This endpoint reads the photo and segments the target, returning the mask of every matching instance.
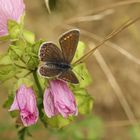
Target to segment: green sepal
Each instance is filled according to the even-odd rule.
[[[46,121],[48,125],[54,128],[62,128],[66,126],[72,121],[73,121],[74,117],[71,117],[73,116],[66,118],[61,117],[63,116],[58,115],[51,118],[47,118],[46,116]]]
[[[29,78],[20,78],[16,83],[14,87],[15,92],[21,85],[26,85],[28,87],[32,87],[34,85],[33,81],[28,79]]]

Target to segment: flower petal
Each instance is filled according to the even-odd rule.
[[[37,106],[36,99],[34,94],[34,90],[33,92],[32,88],[28,88],[24,85],[21,85],[18,90],[15,97],[14,101],[10,109],[10,111],[12,111],[16,109],[19,109],[22,122],[23,122],[24,126],[28,126],[36,123],[38,119],[39,114]]]
[[[7,23],[9,19],[17,21],[19,21],[20,17],[23,15],[25,7],[23,0],[0,0],[0,36],[6,35],[8,32],[7,27]]]
[[[77,115],[78,110],[76,104],[75,99],[72,93],[72,92],[67,85],[66,82],[59,80],[52,80],[50,83],[51,90],[52,96],[53,94],[55,108],[57,109],[62,116],[66,118],[67,117],[69,116],[67,115]]]
[[[16,95],[13,102],[13,103],[10,108],[9,111],[19,110],[19,106],[18,105]]]
[[[58,112],[54,105],[53,97],[51,93],[50,89],[46,89],[44,95],[43,103],[44,107],[44,110],[47,116],[50,118],[53,116],[57,115],[58,113]]]

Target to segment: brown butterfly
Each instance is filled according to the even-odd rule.
[[[44,64],[43,65],[39,67],[38,71],[41,76],[48,77],[56,77],[56,78],[64,80],[75,84],[79,83],[79,82],[76,76],[72,70],[72,68],[71,63],[75,54],[75,50],[76,51],[79,39],[79,30],[75,29],[74,29],[62,34],[62,35],[59,40],[60,45],[61,47],[61,51],[54,43],[48,42],[43,43],[40,47],[39,53],[39,57],[42,62],[44,62]]]

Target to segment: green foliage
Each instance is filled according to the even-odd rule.
[[[64,128],[58,131],[49,131],[52,135],[52,137],[56,137],[57,139],[66,140],[66,139],[69,140],[101,140],[103,136],[104,132],[104,126],[102,121],[101,118],[91,115],[89,117],[88,115],[85,119],[79,120],[76,121],[75,124],[72,124],[67,127]]]
[[[9,79],[15,76],[19,71],[20,70],[16,69],[16,67],[14,65],[10,64],[8,65],[0,65],[0,82],[4,82],[4,81]]]
[[[12,64],[12,61],[10,57],[6,52],[5,54],[1,55],[0,56],[0,65],[5,65]]]
[[[76,88],[79,86],[79,88],[84,88],[88,86],[92,81],[91,77],[87,69],[85,64],[83,63],[84,64],[80,64],[74,67],[73,71],[74,71],[79,80],[80,84],[78,85],[75,85],[75,89]]]
[[[18,136],[19,140],[25,140],[26,135],[32,137],[32,136],[29,131],[27,127],[23,127],[25,128],[21,128],[18,132]]]
[[[33,44],[34,45],[29,45],[29,46],[25,48],[25,53],[23,54],[23,58],[26,63],[27,67],[32,70],[35,70],[38,66],[39,62],[38,55],[39,48],[42,42],[43,41],[39,41]]]
[[[22,47],[13,45],[10,45],[8,50],[8,54],[11,60],[14,61],[16,60],[17,62],[17,60],[22,58],[22,53],[23,55],[24,49]]]
[[[8,98],[3,105],[3,107],[9,109],[14,99],[14,95],[13,94],[9,94],[8,97]]]
[[[6,36],[10,39],[11,43],[9,46],[8,51],[6,54],[0,56],[0,82],[2,82],[9,79],[13,77],[15,77],[18,79],[14,85],[11,90],[11,93],[6,101],[3,106],[9,109],[12,103],[13,103],[14,97],[18,88],[20,87],[20,85],[24,84],[29,87],[33,87],[37,94],[37,100],[39,112],[39,116],[45,127],[50,126],[56,128],[62,128],[69,124],[69,123],[75,119],[71,116],[67,118],[64,118],[60,115],[55,116],[51,118],[47,118],[43,111],[43,93],[48,83],[48,80],[37,75],[37,70],[39,63],[38,53],[40,45],[44,42],[43,40],[35,41],[35,34],[23,28],[23,23],[20,23],[20,24],[15,21],[9,20],[8,22],[8,26],[9,36]],[[81,64],[77,66],[72,65],[74,66],[73,70],[77,76],[80,82],[78,85],[69,84],[75,96],[77,105],[78,105],[78,112],[81,114],[86,114],[90,112],[91,112],[93,104],[93,100],[91,96],[89,95],[85,89],[85,87],[89,85],[92,81],[85,64]],[[96,120],[99,127],[98,131],[97,133],[93,126],[95,122],[94,121],[93,119],[88,119],[88,122],[84,121],[83,121],[77,125],[72,126],[74,127],[67,128],[65,132],[68,136],[69,132],[73,137],[75,139],[84,139],[85,137],[84,133],[82,133],[86,130],[83,128],[85,124],[90,130],[86,132],[88,137],[89,138],[93,139],[97,138],[99,133],[100,133],[100,129],[102,126],[100,120]],[[73,61],[74,62],[82,56],[84,55],[84,53],[86,46],[83,42],[80,41],[76,52]],[[24,140],[26,134],[29,134],[28,129],[24,128],[23,128],[18,131],[19,138],[20,140]],[[24,77],[25,72],[32,73],[34,77],[34,81],[30,78]],[[10,113],[12,117],[19,117],[19,111],[12,111]],[[92,130],[96,132],[95,134],[92,133]],[[63,132],[61,134],[66,138]],[[35,81],[36,85],[34,83]],[[50,0],[49,3],[50,5]]]
[[[92,81],[91,77],[87,69],[85,64],[84,63],[82,64],[76,65],[73,69],[73,70],[78,78],[80,82],[79,87],[82,88],[84,88],[89,85]],[[74,62],[84,55],[84,53],[86,46],[82,41],[79,41],[76,53],[75,54],[73,61]],[[76,85],[75,87],[77,88],[78,86]]]
[[[84,52],[86,48],[86,44],[84,42],[80,41],[78,43],[77,49],[75,53],[75,55],[73,59],[72,64],[74,62],[82,56],[84,55]]]
[[[33,81],[28,79],[29,78],[21,78],[18,80],[17,81],[14,87],[15,91],[16,90],[23,84],[27,86],[28,87],[32,87],[34,85]]]
[[[23,26],[19,26],[21,25],[17,23],[17,22],[12,20],[8,20],[8,31],[11,39],[14,40],[20,37],[22,28],[21,27]]]
[[[23,36],[25,40],[31,44],[34,44],[35,42],[35,37],[34,33],[31,32],[27,30],[23,30]]]
[[[139,134],[140,130],[140,126],[138,125],[134,126],[136,127],[131,127],[129,130],[131,138],[131,140],[140,140],[140,132]]]
[[[1,36],[0,39],[0,41],[6,41],[10,39],[10,36],[8,35],[4,35],[6,36]]]
[[[93,103],[93,98],[89,95],[85,89],[78,89],[80,90],[75,90],[74,92],[76,100],[77,106],[78,104],[78,109],[79,113],[83,114],[87,114],[91,112],[92,111]]]

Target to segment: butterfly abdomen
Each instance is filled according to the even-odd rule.
[[[46,65],[48,67],[53,69],[58,68],[56,69],[66,70],[71,69],[71,66],[68,64],[64,63],[60,62],[62,63],[51,62],[47,62]]]

